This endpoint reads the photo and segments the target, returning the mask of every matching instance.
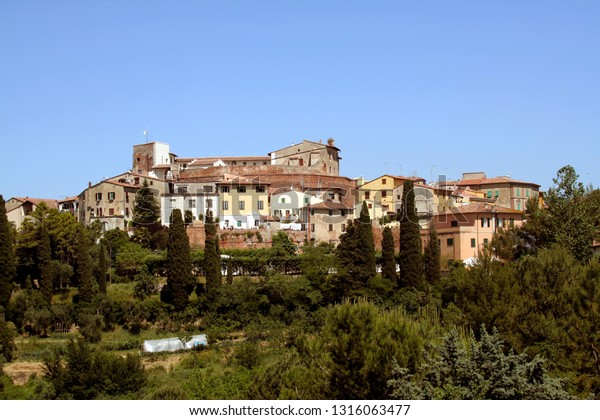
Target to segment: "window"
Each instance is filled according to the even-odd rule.
[[[514,218],[510,218],[509,221],[511,229],[512,228],[514,228]]]
[[[211,186],[203,186],[203,192],[208,193],[212,193],[213,191],[213,187]]]
[[[521,190],[519,189],[521,188],[516,188],[516,196],[519,197],[520,197]]]
[[[95,196],[96,201],[101,201],[102,199],[102,193],[96,193]]]
[[[264,201],[262,200],[258,200],[257,205],[258,210],[263,210],[264,208]]]
[[[333,231],[333,224],[329,224],[328,227],[330,232]]]
[[[129,194],[127,191],[125,194],[126,199],[126,203],[129,203]]]
[[[246,193],[246,186],[238,186],[237,189],[238,193]]]
[[[315,224],[311,224],[311,232],[315,232]]]
[[[256,192],[259,193],[264,193],[265,191],[265,186],[257,186],[256,188]]]
[[[206,199],[206,207],[207,209],[211,209],[213,206],[213,200],[211,199]]]
[[[530,190],[528,189],[526,189],[525,192],[526,197],[530,197]]]
[[[329,210],[328,213],[329,216],[332,216],[333,215],[333,211],[331,210]]]
[[[489,242],[488,238],[484,238],[483,241],[484,246],[487,246]]]
[[[285,201],[285,197],[281,197],[280,199],[280,203],[281,203],[285,204],[286,200]]]
[[[471,248],[475,248],[476,246],[476,240],[475,238],[471,238]]]
[[[238,220],[237,223],[237,227],[240,228],[242,227],[242,222]]]
[[[170,198],[169,201],[171,206],[175,205],[176,203],[176,199],[174,198]]]
[[[458,221],[454,220],[452,221],[451,222],[451,227],[458,227]]]
[[[387,191],[383,190],[381,193],[382,198],[386,198],[387,196]]]
[[[388,179],[384,178],[382,180],[382,185],[386,185],[387,180]]]
[[[517,210],[519,210],[520,212],[521,208],[521,201],[517,201]]]
[[[495,190],[494,196],[496,197],[494,198],[498,198],[499,196],[499,190]]]
[[[115,192],[110,192],[109,191],[108,196],[109,201],[114,201],[115,197]]]
[[[177,192],[180,194],[186,194],[188,191],[188,187],[186,186],[178,186],[177,188]]]
[[[370,191],[365,191],[365,199],[368,200],[370,199]]]
[[[452,247],[453,245],[453,238],[447,238],[446,243],[446,244],[448,247]]]
[[[304,203],[307,204],[309,204],[309,198],[307,197],[304,198]]]
[[[487,198],[492,198],[492,190],[488,190],[487,193]]]
[[[245,210],[245,201],[240,201],[239,204],[239,210]]]
[[[341,210],[340,215],[341,213],[341,216],[345,217],[346,215],[346,210]]]
[[[129,208],[125,208],[125,213],[126,217],[129,217],[130,216],[130,212]]]
[[[188,207],[191,208],[196,208],[196,201],[195,199],[191,199],[189,200],[188,201]]]
[[[109,208],[109,215],[112,216],[114,215],[114,208]]]
[[[372,203],[369,203],[368,206],[369,209],[372,209]]]
[[[222,201],[222,210],[228,210],[229,204],[228,206],[229,202],[227,201]]]
[[[229,193],[229,187],[227,186],[222,186],[221,189],[221,193]]]
[[[490,218],[481,218],[481,226],[482,228],[486,228],[490,227]]]
[[[341,231],[344,232],[346,231],[346,226],[345,224],[341,224]]]
[[[314,216],[315,214],[314,208],[313,210],[312,208],[310,214],[311,212],[311,216]]]

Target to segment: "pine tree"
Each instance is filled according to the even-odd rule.
[[[214,293],[220,288],[222,281],[221,264],[219,248],[219,241],[217,233],[217,227],[213,220],[211,211],[206,214],[205,227],[205,239],[204,262],[205,275],[206,279],[207,292]]]
[[[97,278],[99,290],[100,294],[106,295],[107,289],[106,278],[109,267],[109,262],[107,256],[107,251],[104,242],[100,244],[98,259],[98,274]]]
[[[400,221],[400,252],[399,256],[400,272],[399,286],[404,287],[409,286],[416,287],[420,285],[423,275],[420,230],[415,205],[415,195],[413,182],[409,180],[404,182],[403,186],[402,207],[399,219]]]
[[[84,227],[80,225],[78,225],[75,246],[75,277],[77,281],[79,294],[79,302],[89,303],[92,302],[96,294],[98,286],[93,274],[93,265],[90,250],[89,239]]]
[[[428,282],[433,285],[439,282],[441,277],[440,256],[440,248],[438,240],[437,232],[432,225],[429,230],[429,241],[425,249],[424,256],[424,264],[425,276]]]
[[[148,184],[148,182],[145,178],[142,188],[136,193],[133,214],[134,227],[148,227],[158,223],[160,216],[160,207],[155,198]]]
[[[396,263],[396,259],[394,245],[394,241],[391,228],[386,226],[383,231],[382,248],[382,277],[392,281],[397,282]]]
[[[6,211],[5,202],[1,194],[0,197],[0,306],[6,308],[7,308],[12,293],[13,279],[16,274],[15,256],[13,246],[13,240],[10,226],[7,218]]]
[[[188,302],[188,298],[195,285],[195,280],[192,274],[192,267],[190,253],[189,240],[185,229],[181,212],[179,209],[174,209],[171,216],[172,220],[169,230],[169,238],[167,246],[167,284],[163,289],[161,296],[162,300],[173,305],[177,311],[183,310],[186,306]]]
[[[44,222],[42,222],[40,228],[40,242],[38,248],[38,265],[40,269],[40,291],[49,305],[51,302],[53,291],[53,276],[50,238]]]

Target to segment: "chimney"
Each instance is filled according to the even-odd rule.
[[[91,188],[92,186],[92,182],[90,181],[88,181],[88,188]]]
[[[333,147],[334,145],[334,140],[333,138],[329,138],[327,141],[328,145]]]

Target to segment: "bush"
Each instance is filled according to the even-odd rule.
[[[65,399],[83,399],[106,398],[106,396],[120,396],[136,392],[146,383],[146,374],[141,363],[141,359],[137,356],[128,355],[124,358],[119,356],[113,356],[91,348],[87,343],[81,340],[77,341],[71,340],[63,351],[56,351],[43,362],[47,379],[51,382],[55,389],[57,398]]]

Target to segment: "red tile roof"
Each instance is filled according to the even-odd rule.
[[[455,207],[442,212],[436,213],[440,215],[445,214],[470,213],[502,213],[519,214],[523,214],[523,212],[509,208],[492,204],[490,203],[477,202]]]
[[[532,185],[537,187],[541,186],[532,182],[527,182],[514,179],[504,176],[499,176],[501,177],[471,179],[455,181],[456,182],[449,181],[445,183],[446,185],[469,186],[475,186],[497,184],[507,184],[505,183],[514,184],[519,184]]]

